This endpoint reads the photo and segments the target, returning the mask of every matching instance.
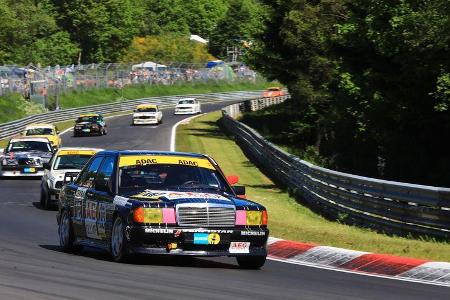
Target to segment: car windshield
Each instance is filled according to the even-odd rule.
[[[17,141],[9,144],[7,151],[10,152],[34,151],[50,152],[52,152],[52,148],[49,143],[38,141]]]
[[[34,129],[30,129],[26,130],[26,136],[41,135],[54,135],[54,132],[52,128],[32,128]]]
[[[119,175],[119,192],[126,195],[134,194],[137,192],[147,190],[204,190],[209,192],[213,191],[231,193],[223,177],[218,171],[199,167],[185,165],[163,164],[154,164],[150,165],[126,166],[120,168]]]
[[[148,108],[139,108],[135,111],[140,112],[156,112],[156,108],[146,107]]]
[[[177,103],[180,104],[194,104],[194,100],[181,100]]]
[[[92,156],[93,155],[81,155],[78,154],[74,155],[61,155],[56,158],[54,165],[54,170],[75,169],[79,169],[81,170],[86,163]]]
[[[96,116],[87,116],[85,117],[78,117],[76,121],[76,123],[86,122],[90,122],[92,123],[97,121],[98,119],[98,117]]]

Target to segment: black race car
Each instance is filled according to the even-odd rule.
[[[114,261],[122,261],[133,253],[202,256],[228,256],[235,257],[242,268],[260,268],[265,263],[267,252],[266,248],[269,232],[267,226],[267,213],[264,207],[254,202],[244,199],[245,190],[244,186],[229,186],[237,181],[237,176],[231,176],[226,179],[215,161],[206,155],[172,152],[125,151],[103,151],[96,154],[85,166],[75,181],[64,186],[60,194],[59,211],[57,216],[60,245],[65,251],[74,251],[85,245],[103,248],[109,251]]]
[[[107,126],[102,115],[98,114],[83,114],[78,117],[75,122],[74,129],[74,137],[85,135],[107,135]]]

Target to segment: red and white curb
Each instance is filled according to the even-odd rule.
[[[268,259],[272,260],[330,270],[352,273],[356,273],[364,275],[437,285],[446,286],[450,286],[450,263],[442,262],[433,262],[421,259],[409,258],[383,254],[378,254],[366,252],[344,249],[307,243],[303,243],[273,238],[269,238],[268,245]]]

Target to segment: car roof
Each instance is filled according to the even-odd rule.
[[[25,141],[33,141],[44,142],[49,143],[49,139],[44,137],[16,137],[11,139],[10,142]]]
[[[182,98],[177,101],[188,100],[195,100],[197,99],[192,97],[188,97],[186,98]]]
[[[277,86],[272,86],[274,87],[269,87],[265,90],[282,90],[282,88]]]
[[[203,154],[194,153],[182,152],[160,151],[138,150],[106,150],[98,153],[99,154],[104,154],[125,155],[151,155],[172,156],[181,156],[197,158],[207,158],[209,157]]]
[[[137,108],[157,108],[157,105],[153,104],[141,104],[137,105]]]
[[[46,123],[37,123],[35,124],[31,124],[26,126],[25,129],[26,131],[26,129],[41,128],[53,128],[51,129],[55,128],[55,125],[54,124]]]
[[[96,113],[87,113],[85,114],[80,114],[79,117],[89,117],[100,116],[100,114]]]

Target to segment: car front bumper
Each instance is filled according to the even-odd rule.
[[[239,229],[235,228],[225,229],[222,228],[218,229],[189,228],[174,227],[166,228],[143,226],[128,226],[126,229],[126,236],[129,243],[129,252],[143,254],[161,254],[176,255],[199,256],[267,256],[267,243],[269,232],[266,228],[250,229]],[[220,236],[219,242],[213,244],[200,242],[194,236],[199,235],[207,236],[212,234]],[[248,243],[248,249],[236,252],[230,245],[237,242],[240,243]]]
[[[176,115],[194,114],[197,112],[193,109],[188,109],[190,110],[175,110],[174,113]]]
[[[156,119],[133,119],[133,123],[136,125],[145,124],[158,124],[158,120]]]
[[[77,135],[90,135],[97,134],[99,133],[101,129],[100,128],[96,128],[96,129],[91,128],[89,129],[74,129],[74,134]]]

